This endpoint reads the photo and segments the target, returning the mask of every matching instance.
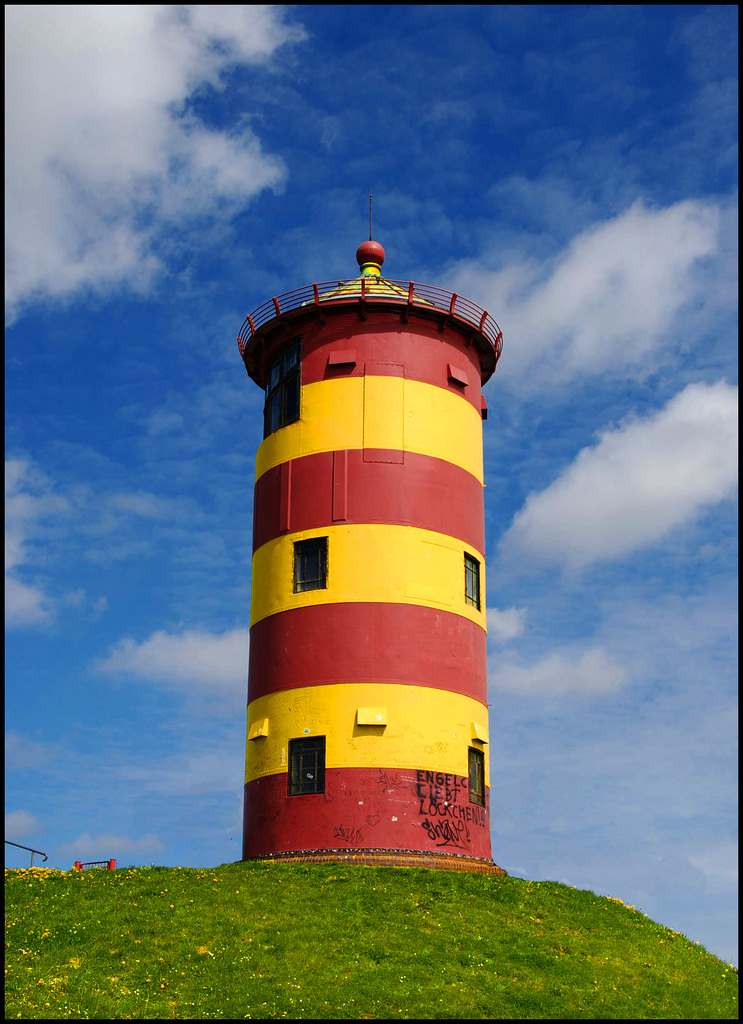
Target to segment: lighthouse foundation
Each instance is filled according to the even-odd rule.
[[[483,806],[469,802],[469,778],[451,773],[393,768],[346,768],[325,770],[324,792],[296,797],[288,794],[287,775],[274,775],[253,780],[245,786],[245,820],[251,823],[244,837],[243,858],[261,857],[271,854],[298,854],[298,849],[318,851],[331,849],[352,852],[362,849],[402,853],[407,851],[490,860],[489,793]]]

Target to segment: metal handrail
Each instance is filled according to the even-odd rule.
[[[238,338],[238,344],[242,355],[248,341],[267,323],[301,307],[320,307],[327,305],[362,303],[403,306],[423,311],[434,310],[454,319],[465,321],[486,338],[494,348],[496,364],[502,351],[502,331],[490,314],[470,300],[442,288],[415,282],[372,277],[363,277],[310,284],[285,292],[266,301],[244,319]]]
[[[30,867],[33,867],[33,858],[35,853],[40,854],[43,858],[44,863],[48,860],[48,855],[42,851],[36,850],[32,848],[19,844],[6,840],[5,839],[5,843],[31,852],[31,856]]]
[[[73,870],[78,871],[94,868],[106,868],[109,870],[116,870],[116,859],[108,859],[103,861],[91,862],[83,862],[77,861],[74,863]]]

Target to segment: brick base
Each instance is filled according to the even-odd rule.
[[[454,871],[466,871],[503,876],[507,876],[507,872],[489,860],[471,857],[409,851],[368,850],[352,854],[346,850],[306,850],[269,855],[245,859],[251,861],[292,863],[337,863],[368,866],[415,867]]]

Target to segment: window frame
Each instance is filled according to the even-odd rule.
[[[464,594],[466,603],[481,611],[481,588],[480,563],[478,559],[466,552],[464,554]],[[470,584],[470,580],[474,580],[475,586],[471,589]],[[474,589],[475,593],[470,592]]]
[[[269,366],[266,376],[264,411],[264,439],[283,427],[298,420],[300,415],[301,375],[301,338],[297,337],[284,346]],[[277,405],[276,423],[272,426],[272,408],[276,399]],[[293,400],[289,399],[294,388],[297,397]]]
[[[469,802],[485,807],[486,802],[485,798],[486,794],[485,779],[485,752],[469,745],[468,750],[468,780]],[[477,785],[473,788],[473,775],[475,775]]]
[[[328,536],[323,536],[307,538],[294,542],[293,551],[293,593],[303,593],[315,590],[327,589],[328,563]],[[319,555],[318,574],[313,578],[300,578],[300,568],[302,564],[302,557],[309,553],[311,546],[315,547]]]
[[[287,796],[300,796],[324,794],[325,790],[326,748],[326,735],[308,737],[304,736],[288,740]],[[309,767],[314,767],[314,774],[312,783],[308,784],[302,780],[301,775],[306,774]],[[303,753],[306,757],[314,754],[314,765],[304,760]]]

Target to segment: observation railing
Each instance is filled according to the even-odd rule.
[[[488,312],[472,301],[440,287],[414,282],[362,276],[361,278],[315,283],[285,292],[266,301],[244,319],[238,338],[238,345],[242,356],[248,343],[264,325],[293,311],[303,308],[343,304],[370,303],[377,307],[387,305],[425,312],[443,314],[452,319],[466,322],[487,340],[493,348],[496,364],[501,354],[503,334],[498,325]]]

